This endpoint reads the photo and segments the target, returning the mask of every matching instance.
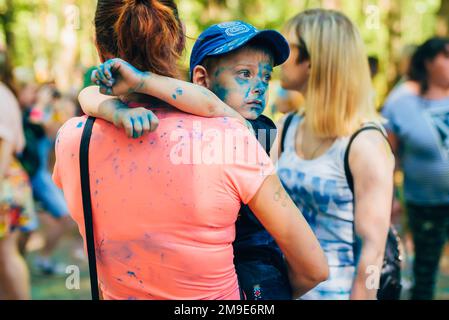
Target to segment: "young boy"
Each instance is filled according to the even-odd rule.
[[[190,63],[190,76],[193,84],[153,74],[141,72],[120,59],[113,59],[106,62],[94,71],[92,78],[99,85],[102,93],[118,96],[135,93],[146,94],[164,101],[183,111],[203,116],[229,116],[236,117],[250,126],[268,153],[276,134],[276,128],[273,122],[262,114],[266,105],[268,93],[268,87],[273,68],[285,62],[289,55],[289,47],[283,36],[277,32],[270,30],[259,31],[254,27],[241,21],[232,21],[211,26],[200,35],[193,48]],[[279,247],[247,206],[242,206],[236,226],[236,238],[234,244],[234,260],[240,286],[248,300],[291,300],[291,292],[286,265]],[[130,109],[118,99],[108,100],[104,97],[99,97],[98,88],[92,87],[83,91],[80,95],[80,102],[86,114],[99,117],[126,128],[128,135],[138,137],[146,131],[154,131],[157,125],[157,121],[151,111],[143,108]]]

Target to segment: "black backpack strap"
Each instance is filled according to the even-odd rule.
[[[400,282],[401,276],[401,259],[400,240],[394,227],[390,224],[381,274],[380,281],[380,287],[377,293],[377,298],[380,300],[399,300],[401,291],[401,286]],[[354,186],[353,177],[349,165],[349,159],[350,147],[357,136],[361,133],[368,130],[375,130],[380,132],[392,148],[384,131],[380,127],[375,124],[368,124],[352,134],[345,152],[344,161],[344,168],[346,177],[349,187],[354,195]],[[354,224],[354,235],[355,239],[353,247],[355,257],[356,256],[360,256],[361,244],[355,237],[355,222]]]
[[[295,114],[297,113],[293,112],[290,112],[292,113],[289,113],[285,120],[282,132],[280,144],[280,147],[281,155],[284,151],[285,147],[285,140],[288,129],[292,121]]]
[[[95,120],[96,119],[89,116],[85,124],[81,140],[79,160],[80,164],[80,171],[82,194],[83,209],[84,213],[85,231],[89,266],[91,289],[92,300],[99,300],[99,295],[98,280],[96,262],[95,245],[93,225],[91,194],[89,176],[89,147],[91,138],[92,130]]]
[[[346,177],[349,187],[353,194],[354,194],[354,186],[353,177],[350,169],[349,162],[349,157],[350,149],[356,137],[361,133],[368,130],[374,130],[378,131],[385,137],[386,141],[390,144],[386,135],[384,131],[378,126],[374,124],[370,124],[361,128],[352,135],[347,146],[344,157],[344,168]]]
[[[385,136],[384,132],[377,125],[373,124],[368,124],[370,125],[366,125],[358,130],[351,136],[346,149],[344,157],[344,166],[345,174],[348,185],[350,189],[353,194],[353,202],[355,205],[355,198],[354,185],[353,176],[350,169],[349,163],[349,159],[350,149],[354,141],[358,135],[365,131],[371,130],[375,130],[381,132],[383,136]],[[356,238],[353,245],[354,256],[360,256],[361,244]],[[355,230],[355,217],[353,226],[354,230],[354,238],[356,233]],[[354,213],[355,216],[355,210]]]

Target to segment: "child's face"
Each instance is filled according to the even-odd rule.
[[[236,52],[219,59],[215,68],[209,74],[209,89],[213,92],[223,101],[242,115],[245,119],[255,119],[261,115],[265,108],[268,97],[268,87],[271,76],[273,70],[271,57],[269,53],[258,49],[250,48],[243,48]]]

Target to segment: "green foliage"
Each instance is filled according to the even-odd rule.
[[[238,19],[247,21],[260,28],[273,28],[281,31],[285,21],[306,8],[322,7],[342,10],[357,24],[366,43],[368,53],[377,56],[380,61],[380,74],[376,80],[376,85],[379,96],[383,96],[398,77],[397,63],[400,58],[404,45],[419,43],[438,32],[445,35],[449,21],[449,9],[442,0],[266,0],[179,0],[178,4],[181,17],[185,23],[188,37],[186,55],[182,62],[183,66],[187,67],[189,53],[196,37],[209,25],[219,22]],[[15,66],[28,67],[38,74],[38,78],[55,77],[55,69],[61,66],[60,60],[66,56],[64,41],[76,41],[75,54],[71,61],[61,63],[67,67],[69,72],[79,65],[87,67],[97,63],[96,53],[93,41],[93,16],[96,4],[96,0],[0,0],[0,42],[11,41]],[[68,24],[73,24],[75,39],[71,39],[65,32]],[[76,5],[79,9],[79,14],[68,11],[68,5]],[[12,41],[6,34],[14,35]]]

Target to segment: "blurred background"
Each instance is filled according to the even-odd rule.
[[[417,45],[434,35],[449,36],[449,0],[228,0],[178,0],[180,16],[186,25],[188,45],[181,63],[186,71],[190,52],[196,38],[202,30],[214,23],[237,19],[246,21],[260,28],[270,28],[282,31],[283,23],[304,9],[320,7],[340,10],[347,14],[358,26],[366,43],[372,69],[377,105],[380,109],[386,96],[403,77],[410,57]],[[94,42],[93,20],[96,6],[96,0],[0,0],[0,47],[5,48],[6,59],[15,83],[22,109],[45,98],[44,87],[54,99],[53,124],[56,129],[68,118],[80,112],[75,98],[82,88],[89,85],[91,68],[99,63]],[[87,267],[78,233],[72,226],[63,226],[50,215],[39,214],[40,226],[24,243],[24,254],[31,267],[33,299],[90,299]],[[54,242],[50,251],[53,261],[58,261],[59,266],[76,265],[81,267],[81,289],[70,290],[66,288],[66,275],[64,270],[39,259],[48,242]],[[289,100],[278,95],[278,83],[275,76],[272,87],[273,94],[266,113],[274,118],[279,118],[280,114],[297,107],[301,104],[301,96],[294,96]],[[445,248],[445,257],[441,261],[441,270],[438,282],[437,299],[449,299],[449,248]],[[411,283],[410,262],[413,258],[408,232],[405,226],[401,231],[405,246],[404,267],[404,299]],[[49,240],[48,233],[59,228],[63,234]],[[46,167],[51,172],[53,158],[50,151]],[[395,222],[399,225],[406,225],[404,216],[399,216]],[[53,131],[46,127],[47,135],[51,136]],[[38,209],[46,211],[36,200]],[[397,179],[400,184],[401,178],[399,174]]]
[[[196,36],[209,25],[221,21],[242,19],[260,28],[272,28],[280,30],[285,22],[300,11],[307,8],[322,7],[343,10],[360,28],[370,55],[379,59],[379,73],[375,80],[380,102],[389,90],[401,76],[402,67],[411,45],[417,44],[434,35],[447,35],[449,28],[449,2],[444,0],[287,0],[182,0],[178,2],[180,15],[187,26],[187,34],[190,38],[183,62],[187,66],[189,53]],[[41,82],[55,81],[60,90],[76,90],[83,82],[84,71],[98,62],[96,51],[93,41],[93,20],[96,4],[96,0],[0,0],[0,42],[6,44],[18,81],[28,81],[32,79]]]

